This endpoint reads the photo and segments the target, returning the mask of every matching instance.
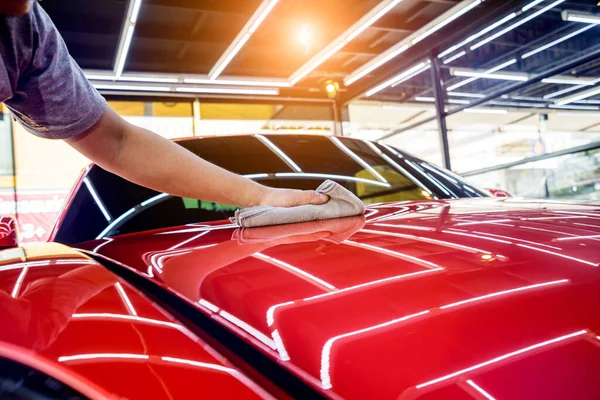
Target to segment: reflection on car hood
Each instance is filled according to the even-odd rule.
[[[495,398],[598,398],[600,388],[600,206],[589,203],[563,203],[509,199],[478,199],[470,200],[405,202],[368,206],[365,221],[353,219],[241,231],[226,223],[190,225],[171,229],[129,235],[87,243],[82,245],[125,263],[179,293],[271,355],[329,393],[352,399],[480,398],[484,392]]]
[[[201,387],[201,395],[210,398],[270,398],[264,392],[191,332],[125,282],[89,258],[62,245],[44,244],[0,251],[0,355],[42,370],[56,378],[71,377],[79,387],[74,388],[85,394],[103,392],[119,398],[138,399],[186,399],[197,396]]]

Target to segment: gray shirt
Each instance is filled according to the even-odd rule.
[[[29,132],[41,137],[55,139],[64,139],[76,136],[85,132],[99,120],[106,108],[106,101],[89,83],[76,63],[69,54],[65,44],[46,12],[35,1],[30,13],[20,17],[8,17],[0,14],[0,99]]]

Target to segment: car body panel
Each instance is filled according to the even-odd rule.
[[[495,398],[574,398],[591,399],[600,397],[600,207],[591,203],[568,203],[487,198],[483,199],[389,203],[366,207],[366,222],[355,218],[266,228],[240,229],[226,222],[195,224],[92,241],[79,245],[126,264],[151,279],[178,293],[286,366],[320,387],[323,393],[347,398],[412,399],[482,398],[484,392]]]
[[[65,376],[77,381],[82,377],[89,383],[88,388],[73,387],[92,398],[104,398],[106,392],[117,398],[140,399],[166,399],[187,398],[199,396],[213,398],[271,398],[268,394],[189,330],[132,287],[92,259],[63,245],[49,243],[21,247],[0,251],[0,318],[2,325],[0,332],[0,355],[42,371],[68,385],[72,383]]]

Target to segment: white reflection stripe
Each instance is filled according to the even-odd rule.
[[[52,262],[50,260],[46,261],[21,262],[5,266],[0,266],[0,272],[23,268],[26,267],[37,267],[55,265],[92,264],[97,264],[93,261],[89,260],[59,260]]]
[[[472,233],[491,236],[496,237],[513,240],[518,242],[529,243],[534,245],[546,247],[551,248],[557,250],[562,250],[562,248],[557,247],[544,244],[530,241],[518,238],[511,237],[500,235],[488,233],[486,232],[475,231]]]
[[[300,177],[313,178],[311,177],[319,178],[339,180],[345,180],[366,183],[378,186],[387,187],[391,187],[390,183],[385,183],[377,181],[351,176],[337,175],[332,174],[310,173],[276,173],[275,176],[278,177]]]
[[[427,261],[423,260],[419,258],[395,251],[394,251],[380,247],[348,240],[346,240],[341,244],[345,244],[373,251],[397,258],[407,261],[409,261],[425,267],[427,268],[442,269],[442,267],[434,263]]]
[[[205,235],[211,231],[204,231],[199,234],[192,237],[173,246],[166,250],[169,251],[174,250],[187,244]]]
[[[491,224],[503,222],[510,222],[513,220],[509,219],[495,219],[497,220],[479,221],[467,222],[456,224],[456,226],[465,226],[483,224]]]
[[[497,400],[474,382],[471,380],[467,380],[466,383],[472,387],[483,396],[488,400]]]
[[[323,286],[327,289],[332,290],[337,290],[337,288],[331,284],[303,270],[299,268],[275,258],[266,255],[261,253],[256,253],[252,256],[254,257],[270,263],[282,268],[290,270],[305,277],[321,286]]]
[[[276,329],[272,332],[272,336],[278,352],[282,361],[289,361],[290,359],[289,354],[288,354],[282,339],[277,329]]]
[[[261,135],[255,135],[259,140],[269,148],[290,167],[297,172],[302,172],[302,169],[286,154],[277,146],[267,138]]]
[[[586,334],[588,330],[582,330],[566,335],[562,336],[543,342],[538,343],[492,359],[476,365],[469,367],[430,381],[416,386],[416,389],[420,389],[455,377],[460,375],[510,358],[527,352],[572,338]]]
[[[136,316],[120,314],[104,313],[80,313],[78,314],[73,314],[72,317],[74,319],[110,319],[124,321],[146,323],[156,325],[164,326],[174,328],[180,330],[185,328],[181,325],[176,324],[171,322],[163,321]]]
[[[330,140],[339,148],[345,153],[353,159],[367,170],[375,177],[382,182],[387,184],[387,180],[381,175],[370,165],[364,160],[356,154],[345,145],[336,137],[330,137]]]
[[[589,213],[583,212],[561,211],[554,211],[554,213],[563,214],[573,214],[581,216],[586,216],[598,219],[600,219],[600,214]]]
[[[101,239],[124,219],[130,215],[131,214],[135,212],[135,208],[132,208],[120,216],[107,226],[96,238],[97,239]]]
[[[205,307],[211,311],[216,313],[217,312],[219,311],[219,307],[208,301],[204,299],[201,299],[197,302],[201,305]]]
[[[277,308],[282,307],[288,305],[294,304],[293,300],[288,302],[282,303],[270,307],[267,311],[266,317],[268,326],[272,326],[274,322],[274,313]]]
[[[27,273],[28,269],[28,267],[24,267],[21,272],[13,288],[11,295],[12,298],[16,298],[18,294],[23,281]]]
[[[258,340],[272,349],[276,350],[277,348],[274,341],[270,338],[255,328],[231,314],[223,310],[219,311],[219,315],[240,328]]]
[[[378,226],[409,229],[424,231],[432,231],[436,230],[434,228],[418,226],[405,225],[401,224],[390,224],[380,223],[376,223],[372,225]]]
[[[166,197],[168,197],[172,196],[166,193],[162,193],[160,194],[148,199],[141,203],[139,204],[143,207],[147,207],[146,206]]]
[[[362,229],[361,232],[368,232],[370,233],[403,238],[440,245],[446,247],[453,248],[470,252],[475,253],[491,254],[491,252],[477,248],[472,247],[435,239],[425,238],[425,237],[395,233],[383,231],[370,230]],[[375,224],[376,226],[380,226],[395,227],[394,225],[382,224]]]
[[[569,256],[559,253],[547,250],[534,247],[522,244],[517,244],[518,246],[545,253],[557,256],[574,261],[578,262],[595,267],[598,267],[599,265],[600,264],[596,263]]]
[[[407,164],[408,164],[412,167],[419,173],[441,190],[442,190],[442,192],[449,196],[451,196],[458,197],[454,194],[450,194],[450,192],[439,183],[431,177],[424,172],[420,167],[413,163],[409,160],[405,160]]]
[[[92,251],[95,253],[97,253],[99,250],[101,248],[107,244],[114,240],[115,239],[109,238],[103,238],[104,242],[95,247]]]
[[[590,235],[588,236],[582,236],[564,237],[558,238],[555,240],[559,241],[576,240],[583,239],[587,239],[600,238],[600,235]]]
[[[104,216],[107,221],[109,222],[113,219],[112,218],[110,214],[106,208],[104,204],[95,190],[95,189],[87,176],[83,180],[86,186],[92,197]]]
[[[520,220],[525,221],[535,221],[542,220],[540,221],[551,220],[556,220],[573,219],[588,218],[585,216],[562,216],[558,217],[544,217],[524,218],[520,218]]]
[[[121,284],[118,281],[115,285],[116,288],[129,313],[134,316],[138,315],[130,300]]]
[[[432,194],[432,192],[417,179],[404,168],[397,163],[392,159],[383,153],[382,156],[386,161],[392,165],[399,171],[407,177],[414,183],[430,194]]]
[[[477,238],[479,239],[491,241],[506,244],[513,244],[512,242],[494,238],[486,237],[480,235],[464,233],[445,230],[441,232],[443,233],[450,234],[469,237]]]
[[[440,309],[444,309],[456,307],[461,305],[486,299],[513,293],[525,291],[542,287],[564,283],[568,283],[571,282],[567,279],[558,280],[526,286],[516,288],[502,291],[496,292],[486,295],[480,296],[457,302],[446,305],[440,307]]]
[[[383,283],[391,282],[426,274],[443,271],[445,269],[440,267],[435,269],[429,269],[405,274],[381,279],[341,289],[335,292],[326,293],[302,299],[305,301],[310,301],[319,299],[330,296],[336,295],[350,291],[366,287]],[[281,304],[283,305],[287,303]]]
[[[432,167],[428,164],[426,163],[422,163],[423,166],[433,172],[456,184],[458,183],[458,181],[454,179],[447,174],[443,173]]]
[[[120,353],[91,353],[89,354],[81,354],[69,356],[62,356],[58,358],[58,362],[66,362],[76,360],[103,359],[128,359],[149,360],[149,355],[136,354]]]
[[[253,179],[268,178],[269,174],[265,173],[260,173],[258,174],[250,174],[242,175],[245,177],[249,179]]]
[[[324,389],[328,389],[332,388],[330,373],[330,359],[332,347],[335,341],[371,331],[398,323],[427,314],[431,311],[426,310],[413,314],[409,315],[383,323],[337,336],[329,339],[325,344],[322,350],[321,359],[321,370],[320,368],[321,385]]]
[[[211,369],[220,371],[232,374],[236,374],[239,372],[234,369],[229,368],[216,364],[211,363],[207,363],[196,361],[185,359],[170,357],[166,357],[162,356],[161,360],[168,362],[184,364],[196,367]]]

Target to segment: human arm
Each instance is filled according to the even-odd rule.
[[[152,189],[178,196],[205,200],[217,203],[230,204],[244,207],[260,205],[281,206],[287,207],[304,204],[320,204],[327,201],[327,196],[311,191],[305,191],[270,188],[225,170],[202,159],[180,146],[145,129],[132,125],[116,114],[108,105],[101,119],[85,133],[65,140],[68,144],[103,168],[133,182]]]

